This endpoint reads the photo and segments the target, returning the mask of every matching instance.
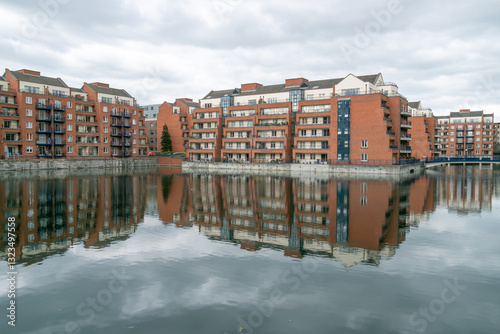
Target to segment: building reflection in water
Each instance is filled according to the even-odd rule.
[[[75,243],[83,243],[85,247],[107,247],[112,241],[125,239],[136,230],[136,226],[144,217],[146,201],[145,188],[140,186],[146,183],[148,175],[118,175],[120,176],[84,177],[70,177],[62,179],[15,179],[0,181],[0,202],[3,224],[0,248],[2,259],[7,257],[7,217],[16,217],[16,233],[18,239],[16,245],[16,263],[32,264],[48,256],[64,252]]]
[[[462,197],[462,206],[466,206],[469,199],[471,207],[475,207],[477,202],[482,203],[479,209],[491,208],[492,185],[477,175],[491,171],[475,172],[465,179],[456,177],[455,171],[442,178],[426,176],[399,182],[374,180],[301,178],[295,179],[271,176],[257,176],[194,174],[173,176],[159,176],[158,191],[159,218],[166,223],[174,223],[180,227],[198,226],[200,232],[212,239],[239,244],[242,249],[253,251],[266,247],[283,250],[284,255],[298,258],[311,254],[331,257],[348,267],[358,263],[379,264],[381,258],[393,256],[412,226],[417,227],[421,220],[426,220],[441,202],[434,197],[445,195],[447,207],[454,208],[457,181],[466,182],[460,186],[465,195],[480,188],[477,195]],[[448,196],[446,189],[454,189]],[[159,190],[168,186],[168,192]]]
[[[0,226],[0,257],[7,259],[7,219],[15,216],[18,239],[16,246],[17,263],[29,264],[38,262],[51,255],[63,253],[76,243],[83,243],[85,247],[107,247],[114,241],[126,239],[133,233],[146,214],[159,217],[162,222],[184,228],[196,227],[209,238],[237,244],[244,250],[253,251],[268,247],[281,250],[285,256],[300,258],[306,255],[329,256],[349,267],[358,263],[378,264],[383,257],[393,256],[412,226],[417,227],[422,220],[427,220],[436,207],[444,207],[462,214],[475,213],[492,209],[492,197],[498,197],[500,186],[497,171],[487,168],[464,168],[460,166],[437,170],[420,177],[399,182],[378,180],[330,179],[313,177],[289,178],[270,176],[183,174],[180,168],[160,168],[158,173],[102,176],[89,176],[46,179],[37,178],[0,180]]]

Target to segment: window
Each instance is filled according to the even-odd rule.
[[[368,148],[368,140],[362,140],[361,143],[361,148]]]
[[[33,134],[32,133],[28,133],[27,136],[27,141],[33,141]]]
[[[107,106],[103,106],[103,112],[106,113],[108,112],[108,107]]]
[[[366,206],[367,204],[367,196],[361,196],[360,199],[360,203],[362,206]]]
[[[73,153],[73,147],[72,146],[68,146],[67,148],[67,152],[69,153]]]
[[[68,143],[72,142],[72,135],[68,135],[67,138]]]
[[[133,154],[137,153],[136,152],[136,148],[133,148],[132,151]]]
[[[67,119],[70,120],[72,120],[72,113],[68,113],[67,115]]]
[[[33,122],[29,121],[27,121],[26,124],[26,128],[28,129],[32,129],[33,127]]]
[[[133,129],[133,133],[135,136],[136,132],[136,129]]]
[[[134,118],[132,121],[133,126],[134,125],[136,125],[136,121]]]
[[[154,143],[154,139],[152,137],[150,140],[150,143]]]
[[[452,136],[455,134],[453,131],[449,134]]]
[[[104,118],[103,116],[103,121],[104,123],[108,123],[108,118],[106,115]]]
[[[32,97],[28,96],[26,98],[26,104],[32,104]]]
[[[32,116],[32,109],[26,109],[26,116]]]
[[[112,103],[112,98],[108,97],[102,97],[101,100],[102,103]]]
[[[455,126],[453,125],[452,124],[451,129],[455,129]]]
[[[268,98],[268,103],[277,103],[277,98]]]
[[[104,143],[108,143],[108,137],[103,137],[103,141]]]
[[[480,141],[480,137],[476,137],[476,141]]]
[[[33,146],[27,146],[26,149],[26,153],[33,153]]]
[[[450,138],[450,141],[453,142],[454,142],[454,138]]]
[[[368,161],[368,155],[366,154],[361,154],[361,161]]]
[[[476,131],[476,135],[479,136],[480,135],[480,131]]]
[[[72,102],[68,101],[67,104],[67,108],[72,108]]]
[[[134,137],[133,139],[133,143],[135,146],[136,142],[136,140]],[[207,146],[205,147],[208,147],[208,144],[206,143]]]
[[[248,105],[253,105],[257,104],[257,100],[255,99],[251,99],[253,100],[248,100]]]
[[[103,153],[107,154],[108,152],[108,147],[104,147],[103,149]]]
[[[154,124],[152,123],[150,123],[150,127],[153,127]]]
[[[152,130],[150,130],[150,135],[154,135],[154,131]]]
[[[72,128],[72,124],[68,124],[67,126],[67,130],[69,131],[73,131]]]
[[[137,113],[137,111],[135,110],[133,110],[133,115],[136,115]]]
[[[108,127],[103,127],[103,133],[108,133]]]

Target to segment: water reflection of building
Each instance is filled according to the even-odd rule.
[[[63,253],[72,245],[82,241],[86,247],[105,247],[113,241],[126,238],[135,231],[136,225],[143,219],[146,205],[144,188],[139,186],[146,181],[147,175],[120,175],[116,176],[90,177],[70,177],[63,179],[13,179],[0,182],[0,205],[3,216],[3,222],[5,226],[8,217],[16,217],[16,234],[18,239],[16,245],[17,263],[31,263],[39,261],[52,254]],[[3,227],[0,247],[2,256],[6,256],[7,246],[7,229]]]
[[[494,170],[489,167],[476,167],[450,166],[446,168],[444,175],[436,178],[436,190],[437,204],[445,207],[460,214],[479,213],[485,210],[491,211],[492,207],[494,176]]]
[[[382,257],[393,256],[399,244],[404,241],[408,228],[412,223],[409,219],[414,206],[415,212],[422,213],[432,210],[433,197],[430,178],[402,182],[367,180],[348,180],[305,178],[294,179],[268,176],[217,175],[207,174],[192,174],[174,177],[168,185],[170,189],[167,201],[158,196],[160,212],[164,211],[165,222],[175,221],[174,217],[182,217],[175,223],[191,221],[199,227],[200,232],[211,238],[240,244],[242,249],[253,251],[265,247],[281,249],[286,256],[299,257],[309,254],[314,254],[333,257],[348,266],[361,262],[378,264]],[[186,191],[192,200],[191,207],[182,209],[180,195]]]
[[[166,224],[174,223],[179,227],[191,227],[192,223],[191,206],[194,199],[191,198],[189,189],[190,189],[187,176],[182,175],[182,168],[173,168],[163,167],[158,169],[157,182],[157,204],[159,219]]]

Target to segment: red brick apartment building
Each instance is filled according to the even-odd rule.
[[[397,84],[385,83],[380,73],[375,75],[355,76],[351,74],[344,78],[312,81],[302,78],[288,79],[282,84],[265,86],[257,83],[244,84],[237,88],[209,92],[200,102],[200,107],[193,110],[190,134],[182,133],[190,139],[182,141],[188,145],[187,156],[194,161],[217,159],[262,162],[295,160],[300,163],[369,162],[382,161],[395,164],[401,159],[411,158],[412,151],[409,119],[411,115],[406,98],[398,93]]]
[[[41,76],[40,72],[28,70],[12,71],[7,68],[0,82],[0,105],[2,109],[1,117],[2,127],[1,131],[2,147],[0,157],[18,155],[31,158],[100,157],[134,157],[147,155],[148,150],[143,111],[137,105],[135,99],[124,90],[112,88],[103,83],[85,83],[81,89],[68,87],[62,79]]]
[[[439,141],[440,135],[438,122],[436,117],[434,117],[431,109],[422,108],[421,101],[408,103],[409,108],[412,113],[412,117],[409,120],[408,124],[410,127],[408,131],[412,137],[412,156],[418,159],[433,158],[439,156],[441,151]],[[403,123],[402,126],[406,126]]]
[[[164,102],[160,107],[157,119],[157,138],[158,148],[161,149],[161,138],[164,124],[165,126],[166,124],[172,141],[172,151],[177,152],[185,152],[189,146],[190,134],[193,126],[192,117],[196,108],[199,108],[199,104],[188,98],[179,98],[173,103]]]
[[[441,116],[437,117],[438,123],[440,128],[438,137],[441,147],[441,155],[448,156],[489,156],[493,155],[494,134],[494,114],[486,114],[482,111],[472,111],[469,109],[463,109],[458,112],[451,112],[449,116]]]

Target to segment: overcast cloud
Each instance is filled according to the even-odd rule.
[[[140,104],[171,102],[178,97],[190,97],[197,100],[213,89],[229,89],[248,82],[267,84],[283,83],[285,78],[304,77],[313,80],[342,77],[348,74],[363,75],[381,72],[385,81],[398,83],[400,92],[411,101],[420,100],[438,116],[463,108],[478,109],[496,113],[496,120],[500,121],[500,42],[500,7],[496,1],[418,1],[414,0],[358,1],[323,0],[311,1],[285,0],[200,0],[88,1],[66,0],[17,1],[0,0],[1,21],[0,51],[1,65],[12,70],[24,68],[42,71],[42,75],[60,77],[71,87],[81,87],[84,82],[102,81],[116,88],[123,88],[136,97]]]

